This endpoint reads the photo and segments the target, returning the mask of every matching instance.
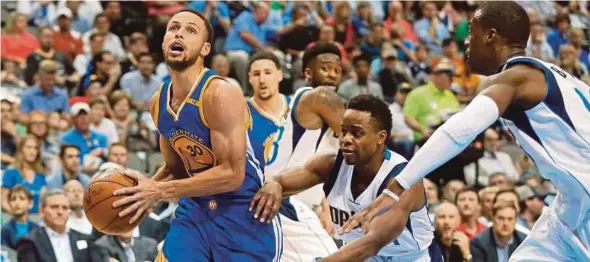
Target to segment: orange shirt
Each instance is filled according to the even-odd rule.
[[[2,33],[0,43],[0,58],[5,59],[17,60],[20,59],[25,60],[33,51],[39,47],[39,42],[36,36],[29,32],[25,32],[21,34],[10,34]]]
[[[473,73],[468,76],[464,75],[460,76],[454,78],[453,81],[454,82],[460,86],[465,90],[473,91],[477,92],[477,88],[478,89],[481,82],[481,77],[478,75]]]
[[[58,30],[54,32],[54,49],[65,54],[72,62],[77,55],[83,53],[83,44],[82,40],[79,36],[77,37],[71,32],[62,32]]]

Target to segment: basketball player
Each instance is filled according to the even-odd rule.
[[[280,226],[277,220],[268,220],[266,224],[252,218],[252,213],[248,211],[248,205],[255,192],[263,185],[264,179],[247,136],[249,117],[246,103],[240,90],[203,66],[204,58],[209,54],[213,37],[210,23],[198,12],[191,10],[182,10],[172,16],[168,23],[162,46],[166,63],[170,70],[170,80],[166,80],[151,100],[151,113],[160,133],[160,144],[166,163],[151,180],[136,174],[129,174],[139,181],[138,186],[115,191],[116,195],[132,194],[114,203],[114,207],[121,207],[120,216],[135,213],[131,221],[136,220],[158,200],[180,198],[179,204],[157,261],[278,261],[282,250],[281,243]],[[189,178],[169,180],[172,173],[176,177],[186,174]]]
[[[361,95],[351,99],[344,114],[339,142],[340,148],[337,154],[330,153],[326,154],[320,153],[312,157],[304,166],[287,170],[270,179],[258,193],[265,195],[269,193],[288,196],[309,188],[320,183],[324,183],[323,188],[328,200],[332,221],[336,229],[343,225],[347,219],[367,206],[380,194],[390,179],[396,176],[407,164],[407,159],[387,149],[385,143],[388,139],[392,124],[391,115],[387,105],[378,98],[366,95]],[[427,209],[423,183],[417,183],[401,199],[401,207],[397,210],[404,219],[397,219],[390,227],[406,227],[400,236],[393,238],[388,234],[388,228],[378,226],[366,235],[359,231],[354,231],[336,237],[351,243],[323,260],[330,261],[401,261],[432,261],[429,250],[433,237],[433,231]],[[443,259],[439,254],[438,259]]]
[[[359,223],[378,223],[370,220],[381,208],[389,206],[396,201],[400,195],[427,174],[462,151],[472,140],[500,117],[522,148],[535,163],[540,172],[555,185],[560,193],[549,208],[536,223],[528,237],[512,255],[510,261],[590,261],[590,175],[590,87],[556,66],[524,55],[529,32],[529,18],[521,6],[513,2],[484,2],[476,11],[470,23],[470,34],[466,42],[468,63],[474,72],[489,76],[483,84],[483,91],[461,112],[455,115],[439,128],[412,159],[402,173],[394,179],[385,192],[369,207],[350,221],[345,230]],[[379,222],[387,223],[400,217],[388,210]],[[400,230],[390,232],[399,235]]]
[[[249,63],[249,81],[253,87],[254,96],[247,101],[252,117],[252,125],[249,131],[249,135],[252,146],[260,162],[271,163],[276,160],[278,145],[275,145],[275,137],[281,124],[288,114],[290,98],[279,93],[279,84],[282,79],[282,73],[278,59],[272,52],[260,52],[253,55]],[[296,199],[286,198],[282,201],[275,201],[274,210],[279,209],[284,246],[281,261],[285,262],[292,261],[311,261],[318,257],[324,257],[336,251],[337,247],[333,240],[323,227],[317,215],[308,207]]]
[[[341,121],[344,110],[344,104],[335,91],[342,80],[342,68],[341,53],[336,45],[329,43],[321,43],[305,50],[302,60],[302,64],[308,87],[299,88],[291,99],[290,108],[286,121],[280,126],[274,143],[279,147],[276,151],[276,159],[265,166],[265,175],[272,176],[289,167],[303,165],[314,153],[324,151],[337,152],[337,134],[339,134]],[[321,187],[321,185],[296,195],[296,198],[300,200],[313,210],[321,206],[323,210],[328,208]],[[324,211],[322,220],[325,226],[331,225],[329,221],[329,214]]]

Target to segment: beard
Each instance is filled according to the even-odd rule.
[[[332,86],[336,87],[336,92],[338,88],[338,84],[335,80],[324,78],[319,77],[321,76],[314,75],[311,79],[311,87],[316,88],[314,87],[323,86]]]
[[[185,56],[181,61],[169,59],[168,55],[165,58],[165,63],[169,66],[171,70],[181,72],[185,70],[189,67],[195,64],[198,59],[198,55],[193,56],[195,57],[189,57],[185,55]]]

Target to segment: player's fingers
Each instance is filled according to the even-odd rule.
[[[250,203],[249,210],[251,212],[257,201],[260,199],[261,195],[260,191],[258,192],[257,192],[255,196],[252,199]]]
[[[276,216],[277,216],[279,210],[281,205],[281,202],[280,201],[276,201],[274,205],[273,206],[271,216],[269,222],[270,223],[272,219]]]
[[[261,213],[261,212],[265,206],[267,200],[267,196],[263,194],[258,202],[254,216],[255,219],[258,219],[260,217]]]
[[[129,195],[134,194],[140,191],[140,188],[136,186],[137,187],[127,187],[115,190],[113,193],[113,195],[117,196],[120,195]]]
[[[134,203],[128,207],[124,208],[119,214],[120,217],[124,217],[134,212],[140,208],[144,203],[146,201],[141,200]]]
[[[347,233],[351,231],[351,229],[357,226],[363,218],[366,211],[361,211],[361,212],[352,217],[343,225],[340,231],[340,233]]]
[[[134,216],[130,219],[129,223],[131,224],[142,217],[143,217],[144,213],[147,208],[147,206],[144,202],[136,212]]]
[[[137,201],[141,200],[142,196],[141,196],[137,194],[129,196],[128,196],[118,200],[113,203],[113,208],[118,208],[129,204]]]
[[[266,203],[262,214],[261,217],[260,222],[262,222],[271,221],[272,215],[271,215],[275,200],[273,198],[269,198]]]

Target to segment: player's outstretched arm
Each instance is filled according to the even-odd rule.
[[[417,183],[408,190],[402,194],[398,202],[392,205],[391,208],[386,208],[380,212],[383,214],[377,216],[363,229],[366,234],[360,238],[346,245],[331,255],[318,261],[328,262],[333,261],[343,262],[348,261],[363,261],[377,254],[381,248],[390,243],[399,236],[404,229],[411,211],[422,208],[425,203],[425,199],[423,183]],[[350,228],[345,229],[350,231]]]
[[[318,154],[308,160],[304,166],[290,168],[274,176],[268,180],[252,199],[250,205],[250,211],[254,210],[254,219],[260,217],[261,222],[267,221],[270,222],[276,215],[280,206],[282,198],[292,195],[310,188],[325,181],[329,175],[335,161],[336,155],[332,154]]]

